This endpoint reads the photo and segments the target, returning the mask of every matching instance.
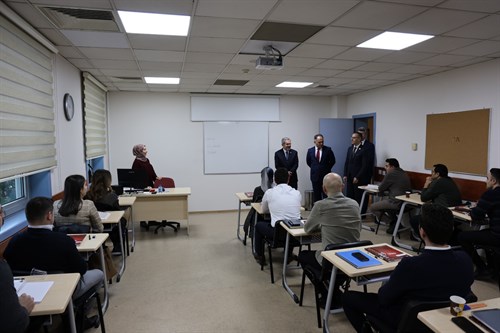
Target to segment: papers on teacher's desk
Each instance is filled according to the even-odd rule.
[[[99,215],[102,220],[104,220],[108,219],[111,214],[108,212],[98,212]]]
[[[369,184],[365,187],[370,190],[374,190],[378,191],[379,187],[378,185],[373,184]]]
[[[35,303],[40,303],[43,299],[53,284],[53,281],[28,282],[23,278],[14,278],[14,284],[18,296],[25,294],[29,295],[33,297]]]

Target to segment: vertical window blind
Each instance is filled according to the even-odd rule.
[[[54,54],[12,23],[4,16],[0,14],[0,181],[19,176],[30,174],[56,166],[55,135],[52,70]]]
[[[86,160],[105,155],[107,154],[107,133],[106,88],[92,76],[88,73],[83,73],[83,104],[84,120],[85,152]]]

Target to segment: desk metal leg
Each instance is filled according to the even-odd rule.
[[[123,237],[121,221],[118,222],[119,236],[121,249],[122,251],[121,267],[117,277],[117,282],[119,282],[125,270],[126,266],[126,248],[125,241]]]
[[[403,202],[402,206],[401,206],[396,224],[393,232],[392,237],[391,244],[406,249],[410,250],[414,250],[412,246],[403,243],[398,240],[397,235],[399,228],[400,228],[404,213],[405,208],[408,203],[409,202]]]
[[[333,266],[331,274],[326,303],[324,311],[323,328],[323,332],[325,333],[329,333],[328,318],[330,314],[330,310],[332,302],[335,283],[336,276],[337,272],[337,267]]]
[[[241,205],[242,203],[239,199],[238,202],[238,212],[237,229],[237,238],[241,241],[242,241],[245,246],[246,244],[246,237],[242,238],[240,234],[241,222]]]
[[[287,232],[286,238],[284,258],[282,274],[282,284],[285,289],[292,298],[297,305],[299,303],[299,299],[297,295],[292,291],[287,282],[286,273],[288,265],[287,266],[288,258],[288,254],[290,238],[290,234],[288,233]]]
[[[68,304],[68,309],[67,307],[69,323],[70,327],[70,332],[73,333],[77,333],[76,326],[75,316],[74,313],[73,302],[71,299]]]
[[[363,207],[366,196],[368,192],[366,191],[364,191],[362,197],[360,204],[360,210],[362,206]],[[368,230],[373,232],[376,230],[373,228],[368,226],[363,223],[362,224],[362,228],[366,230]],[[366,216],[370,214],[368,213],[364,213],[366,214],[361,214],[361,216]]]
[[[135,230],[133,214],[133,206],[134,205],[130,206],[130,216],[132,232],[132,239],[131,252],[134,252],[135,244]]]
[[[256,226],[258,218],[258,214],[256,213],[254,217],[253,231],[252,244],[252,254],[255,255],[256,255],[256,247],[255,240]]]
[[[103,284],[104,290],[104,299],[102,305],[102,312],[105,313],[108,307],[109,303],[109,301],[108,280],[106,275],[106,271],[104,255],[104,249],[102,245],[101,244],[100,250],[100,254],[101,266],[103,271],[104,277],[104,286]]]

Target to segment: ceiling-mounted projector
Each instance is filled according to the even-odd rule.
[[[279,70],[283,68],[283,59],[280,51],[270,45],[263,48],[266,54],[265,56],[258,57],[256,61],[256,69],[269,70]],[[277,54],[274,53],[275,50]]]

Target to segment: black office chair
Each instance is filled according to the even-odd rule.
[[[149,230],[150,225],[151,226],[156,226],[154,233],[157,234],[159,229],[162,228],[169,227],[173,229],[177,233],[180,228],[180,223],[178,222],[164,220],[160,222],[156,221],[148,221],[146,225],[146,230]],[[158,180],[155,180],[154,185],[155,188],[157,188],[161,185],[162,187],[166,189],[171,188],[175,188],[175,183],[173,179],[168,177],[164,177]]]
[[[382,222],[382,217],[384,216],[388,216],[391,220],[395,215],[397,219],[400,210],[392,210],[388,209],[383,211],[383,215],[380,219],[376,218],[376,223],[377,225],[375,230],[375,234],[378,234],[378,231],[380,226]],[[411,212],[416,208],[410,205],[406,205],[403,214],[408,214],[409,219],[411,216]],[[404,231],[409,229],[409,227],[407,228],[402,228],[400,224],[400,228],[398,231],[398,235],[399,237],[399,232]]]
[[[313,266],[302,264],[303,272],[301,286],[299,306],[302,306],[304,293],[305,279],[306,275],[308,277],[314,287],[317,319],[318,323],[318,328],[322,328],[321,322],[320,307],[320,299],[321,291],[328,290],[331,273],[333,266],[329,261],[324,259],[322,262],[322,269],[319,270]],[[355,247],[373,245],[372,241],[364,240],[355,242],[338,244],[330,244],[326,246],[325,251],[344,249]],[[336,281],[342,281],[344,291],[349,290],[350,279],[339,272],[337,275]],[[366,291],[366,285],[364,285],[365,293]]]
[[[274,235],[272,239],[264,237],[264,241],[267,246],[268,250],[269,261],[270,269],[271,281],[274,285],[274,273],[273,268],[272,249],[285,248],[286,241],[286,237],[287,233],[285,229],[281,227],[281,221],[277,221],[274,228]],[[289,246],[296,246],[300,245],[298,241],[295,238],[291,237]],[[264,267],[265,260],[261,260],[261,271]]]

